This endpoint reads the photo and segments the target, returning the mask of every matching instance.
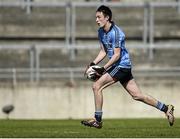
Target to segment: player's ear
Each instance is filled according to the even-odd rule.
[[[107,22],[109,20],[109,16],[107,16],[105,18]]]

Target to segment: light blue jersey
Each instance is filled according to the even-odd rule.
[[[125,47],[125,35],[120,28],[113,23],[112,24],[110,30],[107,32],[105,32],[103,28],[99,28],[98,32],[98,36],[100,41],[103,45],[106,52],[110,60],[111,58],[114,54],[114,48],[121,48],[121,52],[119,60],[113,65],[116,66],[123,68],[131,68],[131,63],[130,59],[129,54]]]

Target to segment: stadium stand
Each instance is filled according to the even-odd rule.
[[[38,8],[36,7],[32,8],[31,14],[27,15],[23,8],[15,7],[11,8],[5,7],[1,7],[0,11],[1,15],[0,30],[0,37],[3,38],[48,38],[65,39],[65,24],[66,20],[65,7],[60,7]],[[154,12],[155,24],[154,34],[156,39],[180,38],[180,32],[179,28],[180,16],[175,7],[163,7],[161,8],[155,8]],[[128,39],[134,38],[137,39],[141,39],[143,31],[143,13],[144,8],[131,7],[131,11],[129,7],[123,7],[119,8],[115,7],[117,8],[112,8],[114,14],[114,18],[115,22],[121,26],[126,33]],[[96,31],[97,27],[95,23],[94,14],[97,7],[78,7],[76,10],[76,38],[85,38],[89,39],[90,38],[95,39],[97,35],[96,36]]]
[[[75,59],[73,60],[69,58],[70,52],[65,44],[61,44],[66,40],[66,22],[67,18],[66,11],[67,1],[55,0],[51,2],[60,2],[65,4],[65,6],[58,7],[54,6],[44,7],[31,7],[31,13],[26,13],[26,7],[22,6],[17,6],[11,7],[5,6],[1,6],[0,11],[0,45],[22,44],[30,46],[35,44],[37,48],[42,42],[45,43],[54,42],[60,45],[60,49],[51,48],[53,49],[40,49],[40,68],[82,67],[84,67],[97,53],[97,47],[90,52],[88,47],[86,50],[86,46],[97,41],[97,28],[94,15],[95,13],[96,7],[80,6],[75,9],[76,14],[75,19],[76,24],[74,33],[76,41],[76,45],[80,44],[85,46],[83,49],[74,49]],[[161,67],[176,67],[180,66],[179,60],[180,58],[179,54],[180,46],[171,49],[171,45],[179,43],[180,37],[180,30],[179,26],[180,22],[180,14],[177,10],[177,7],[171,6],[163,6],[154,6],[154,30],[153,34],[155,43],[163,42],[169,44],[168,48],[164,49],[160,48],[151,50],[153,53],[153,60],[148,57],[150,49],[145,47],[151,39],[147,38],[147,44],[145,44],[143,49],[129,48],[133,62],[136,67],[152,66]],[[144,30],[144,6],[134,7],[123,6],[121,7],[112,7],[114,15],[114,21],[119,25],[120,25],[126,34],[127,42],[135,43],[140,42],[142,43]],[[30,68],[30,51],[22,49],[3,49],[0,50],[0,68]],[[142,0],[138,0],[138,3],[143,3],[148,8],[150,5],[150,1]],[[132,3],[132,0],[119,0],[120,3]],[[83,0],[78,0],[74,1],[68,1],[70,4],[78,2],[86,2]],[[148,15],[147,20],[147,26],[150,26],[149,21],[152,15]],[[38,0],[33,0],[33,2],[38,2],[43,3],[46,1]],[[11,1],[1,0],[0,6],[4,2],[13,2]],[[89,54],[88,56],[83,53],[88,50]],[[70,15],[70,20],[72,20],[74,13]],[[159,0],[153,0],[152,2],[162,2]],[[149,38],[150,30],[146,31]],[[69,27],[71,32],[72,21]],[[91,1],[86,3],[95,2],[94,0],[89,0]],[[70,7],[71,12],[74,12],[72,7]],[[167,0],[164,2],[171,2],[173,1]],[[70,43],[73,43],[70,36]]]

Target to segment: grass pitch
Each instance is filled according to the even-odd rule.
[[[111,120],[105,119],[103,124],[103,128],[102,129],[98,129],[87,127],[82,126],[80,123],[81,120],[0,120],[0,138],[5,138],[3,137],[10,138],[35,138],[33,137],[40,138],[76,138],[131,138],[140,138],[138,137],[145,138],[179,138],[180,136],[180,119],[176,119],[175,123],[176,124],[172,127],[169,126],[166,119],[113,119]]]

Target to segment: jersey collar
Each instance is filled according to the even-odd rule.
[[[109,33],[112,29],[114,25],[114,23],[115,22],[111,21],[111,25],[109,30],[108,31],[107,33],[106,31],[106,34]],[[104,29],[104,31],[105,31],[105,30]]]

